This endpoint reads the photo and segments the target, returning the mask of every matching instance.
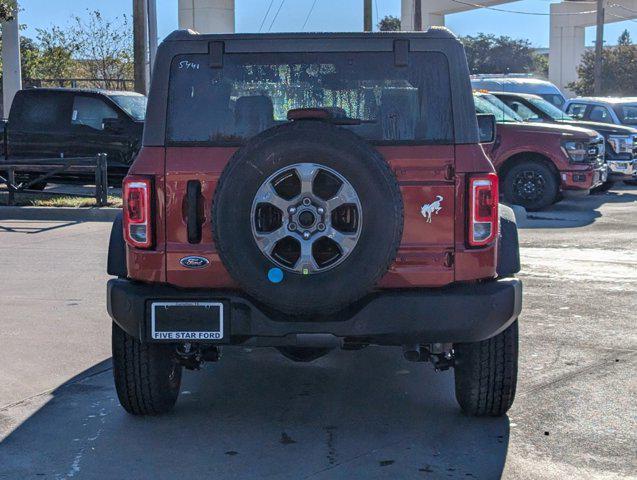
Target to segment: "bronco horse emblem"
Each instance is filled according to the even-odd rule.
[[[442,208],[441,204],[443,197],[437,194],[436,201],[429,204],[424,204],[421,208],[421,213],[426,220],[427,224],[432,222],[432,214],[436,213],[436,215],[440,212]]]

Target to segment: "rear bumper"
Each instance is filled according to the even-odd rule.
[[[606,182],[608,175],[608,170],[606,164],[601,164],[603,165],[591,167],[590,169],[569,171],[560,171],[561,181],[562,190],[589,190],[598,186]]]
[[[519,316],[522,304],[522,285],[519,279],[510,278],[470,284],[458,284],[439,289],[384,290],[373,293],[343,311],[325,318],[309,321],[283,315],[255,302],[243,294],[235,291],[182,289],[166,285],[140,283],[124,279],[112,279],[108,282],[107,295],[108,312],[115,322],[129,334],[143,341],[150,341],[150,304],[154,301],[221,301],[224,305],[224,339],[212,343],[240,344],[254,338],[261,338],[261,344],[277,345],[285,337],[313,334],[329,335],[383,345],[472,342],[490,338],[506,328]]]

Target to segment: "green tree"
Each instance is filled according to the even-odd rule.
[[[617,46],[605,47],[602,53],[602,75],[601,94],[615,96],[637,96],[637,45],[632,43],[629,32],[625,30],[619,37]],[[567,85],[568,88],[578,95],[594,95],[594,74],[595,52],[591,50],[587,50],[582,57],[581,62],[577,69],[578,73],[578,80]]]
[[[40,79],[55,79],[70,78],[76,76],[77,70],[75,61],[72,56],[78,49],[77,45],[64,30],[58,27],[52,27],[50,30],[38,29],[35,44],[37,48],[35,51],[31,50],[26,54],[29,61],[30,67],[28,71],[24,72],[24,77],[31,80]]]
[[[530,41],[522,39],[513,39],[507,36],[497,37],[491,34],[480,33],[476,36],[466,36],[461,38],[466,50],[470,73],[491,73],[495,74],[516,73],[530,73],[534,72],[543,73],[544,70],[548,70],[545,60],[536,55]]]
[[[40,52],[35,41],[25,36],[20,36],[21,69],[23,78],[27,80],[33,78],[37,75],[38,64],[40,56]],[[2,71],[2,59],[0,56],[0,76]],[[0,51],[2,47],[2,38],[0,34]]]
[[[400,31],[401,25],[401,20],[398,18],[391,15],[387,15],[378,22],[377,26],[380,31]]]
[[[0,21],[5,21],[12,20],[14,15],[15,11],[17,5],[15,0],[0,0]]]
[[[40,79],[48,79],[52,80],[74,78],[96,79],[97,81],[82,84],[110,88],[122,88],[123,83],[117,80],[131,79],[133,66],[132,35],[132,28],[126,16],[108,20],[98,11],[90,11],[86,19],[75,16],[67,27],[54,26],[48,29],[38,29],[35,41],[22,37],[21,47],[23,76],[27,83],[38,84]]]
[[[112,20],[107,19],[97,10],[89,12],[87,20],[74,16],[72,25],[65,33],[75,46],[74,56],[80,69],[87,77],[103,80],[103,84],[107,89],[119,86],[118,82],[112,83],[111,79],[120,80],[133,77],[133,42],[132,25],[127,16],[116,17]]]

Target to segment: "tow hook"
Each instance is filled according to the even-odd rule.
[[[187,369],[192,370],[199,370],[204,362],[215,362],[219,360],[221,356],[221,349],[216,346],[207,346],[196,344],[193,346],[190,342],[186,342],[177,346],[176,355],[179,363]]]
[[[447,351],[439,354],[429,354],[429,360],[433,365],[437,372],[448,370],[449,368],[454,366],[455,361],[455,357],[451,351]]]
[[[455,357],[453,351],[453,344],[434,343],[429,345],[429,360],[432,364],[437,372],[448,370],[449,368],[454,366]]]

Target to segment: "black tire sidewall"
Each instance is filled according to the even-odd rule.
[[[155,415],[165,413],[172,409],[179,395],[183,368],[176,361],[174,357],[175,346],[171,344],[162,344],[144,343],[131,336],[113,322],[112,331],[113,374],[117,394],[121,404],[128,413],[135,415]]]
[[[531,211],[540,210],[554,204],[558,197],[559,186],[554,174],[549,167],[541,162],[535,161],[524,161],[512,167],[507,173],[504,180],[504,196],[507,202],[513,204],[522,206]],[[533,170],[542,175],[546,183],[544,194],[542,197],[534,201],[525,200],[514,192],[514,180],[518,173],[523,170]]]
[[[402,232],[402,200],[394,175],[380,155],[356,136],[336,127],[319,122],[304,121],[272,129],[262,134],[234,156],[219,182],[213,207],[213,231],[221,259],[233,278],[252,296],[286,313],[322,314],[338,309],[367,293],[386,270],[395,256]],[[260,251],[253,237],[251,226],[251,209],[257,190],[269,176],[286,167],[297,163],[315,163],[331,168],[347,179],[358,194],[362,209],[361,233],[356,247],[340,264],[329,270],[309,275],[302,275],[284,270],[284,279],[279,283],[272,283],[268,278],[269,270],[277,266]]]

